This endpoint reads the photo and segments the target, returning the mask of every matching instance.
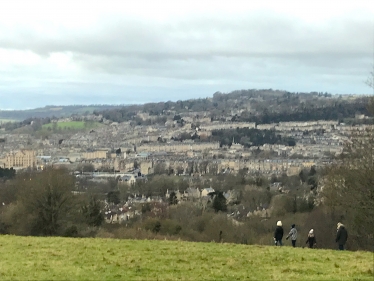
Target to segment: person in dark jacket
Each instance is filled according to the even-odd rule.
[[[314,230],[312,229],[311,229],[308,234],[308,236],[305,244],[310,244],[308,246],[310,247],[308,248],[313,248],[316,244],[316,238],[314,234]]]
[[[283,222],[279,221],[277,222],[277,226],[274,233],[274,241],[276,246],[282,246],[282,241],[284,232],[283,230],[282,223]]]
[[[339,222],[337,225],[337,232],[335,241],[338,243],[338,249],[340,250],[344,250],[344,246],[348,238],[348,233],[345,227],[342,223]]]
[[[292,246],[295,247],[296,245],[297,235],[297,231],[295,225],[296,224],[292,224],[291,229],[289,233],[286,238],[287,241],[291,236]]]

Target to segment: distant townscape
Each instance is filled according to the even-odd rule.
[[[253,174],[276,175],[296,175],[304,168],[319,167],[328,163],[342,152],[343,146],[353,131],[361,131],[372,127],[372,118],[368,118],[362,96],[335,96],[321,93],[299,94],[268,90],[258,91],[250,90],[233,92],[227,95],[216,93],[213,98],[132,106],[97,112],[58,118],[52,116],[41,118],[29,117],[25,122],[3,123],[1,127],[1,148],[0,161],[1,167],[19,169],[33,168],[40,169],[47,166],[64,166],[73,171],[85,164],[92,164],[95,171],[115,171],[128,174],[138,169],[142,175],[147,176],[163,169],[177,175],[238,173],[242,168]],[[307,116],[309,110],[321,111],[319,116]],[[301,120],[283,121],[278,120],[295,119],[296,112],[301,112]],[[330,116],[333,106],[338,113],[335,119]],[[324,121],[323,112],[327,113]]]
[[[323,188],[322,171],[331,164],[337,162],[352,134],[373,130],[373,119],[367,111],[368,97],[353,95],[342,96],[325,93],[294,93],[272,90],[243,90],[225,94],[216,92],[212,98],[127,106],[91,106],[67,117],[63,107],[59,107],[60,117],[56,117],[50,107],[51,116],[31,115],[23,120],[17,120],[17,115],[6,112],[7,116],[3,116],[0,132],[0,167],[5,171],[13,171],[18,174],[27,171],[43,171],[49,168],[65,168],[75,179],[74,194],[82,194],[91,190],[104,194],[101,212],[109,224],[130,224],[132,220],[149,212],[155,217],[162,217],[166,207],[190,202],[202,210],[209,209],[226,213],[238,227],[244,220],[254,216],[265,220],[291,212],[309,211],[322,202],[318,194]],[[158,233],[157,222],[147,228]],[[6,122],[10,115],[15,120]],[[243,244],[249,238],[241,237]],[[289,198],[285,201],[280,196]]]

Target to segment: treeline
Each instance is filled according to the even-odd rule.
[[[101,202],[95,194],[90,193],[74,195],[72,192],[75,188],[75,177],[71,176],[67,170],[63,169],[47,169],[40,172],[33,171],[25,172],[18,174],[15,179],[9,180],[0,185],[0,196],[1,200],[0,211],[0,233],[7,234],[42,236],[67,236],[90,235],[90,227],[98,227],[104,222],[103,207]]]
[[[294,139],[290,137],[283,137],[274,130],[262,130],[251,128],[239,128],[235,129],[213,130],[211,136],[210,141],[219,141],[221,146],[226,145],[231,146],[233,141],[242,145],[245,147],[257,146],[261,146],[264,144],[280,144],[290,146],[295,146],[296,143]]]
[[[206,201],[192,203],[205,212],[216,213],[220,211],[232,212],[241,209],[242,213],[237,215],[237,219],[245,219],[245,210],[252,211],[258,208],[267,208],[271,203],[272,198],[275,194],[270,192],[269,187],[270,181],[258,176],[249,178],[243,170],[237,175],[218,175],[212,179],[206,178],[196,179],[189,177],[170,176],[166,174],[151,176],[148,181],[139,181],[134,185],[130,186],[120,183],[117,178],[110,180],[106,183],[96,183],[83,179],[78,180],[65,169],[47,169],[43,171],[31,171],[20,173],[14,178],[0,184],[0,196],[1,200],[0,211],[0,232],[21,235],[56,235],[60,236],[81,235],[87,235],[93,231],[92,227],[99,226],[104,222],[104,199],[113,206],[117,204],[125,204],[129,198],[136,198],[144,196],[163,199],[159,206],[162,209],[166,209],[170,206],[178,203],[174,192],[185,192],[190,187],[203,189],[204,188],[214,187],[215,191]],[[155,211],[151,205],[146,203],[133,206],[147,217]],[[286,184],[289,179],[286,175],[283,179],[273,178],[271,182],[281,180]],[[286,201],[291,200],[288,204],[291,209],[294,198],[290,197]],[[231,191],[230,197],[223,197],[223,193]],[[247,190],[246,185],[253,186],[253,190]],[[302,205],[303,199],[299,197],[298,202]],[[283,212],[280,204],[279,207],[277,212]],[[299,185],[300,179],[295,181]],[[170,197],[165,197],[168,192]]]
[[[336,223],[339,221],[345,223],[350,234],[347,246],[349,250],[360,249],[372,250],[370,231],[373,227],[369,223],[372,219],[372,212],[362,213],[356,203],[351,208],[348,196],[352,196],[351,191],[342,197],[328,189],[322,195],[317,192],[319,183],[324,173],[313,168],[303,170],[299,175],[291,176],[284,175],[278,176],[273,175],[270,179],[258,175],[250,176],[243,169],[236,175],[229,174],[205,177],[178,177],[165,174],[152,177],[133,186],[124,185],[114,179],[105,184],[93,183],[86,181],[79,182],[64,169],[20,173],[13,179],[0,184],[0,197],[2,201],[0,208],[0,233],[20,235],[86,237],[126,238],[137,239],[181,239],[191,241],[222,241],[234,243],[271,245],[273,231],[278,220],[282,220],[286,233],[291,224],[296,224],[299,232],[298,246],[302,246],[310,227],[315,230],[319,248],[335,248]],[[189,192],[195,188],[203,189],[205,187],[213,187],[215,191],[202,200],[191,197],[186,201],[177,197],[177,192]],[[130,209],[132,214],[138,214],[119,224],[115,218],[111,223],[104,223],[104,218],[111,209],[115,215],[121,207]],[[131,203],[144,195],[164,199],[151,202]],[[371,194],[368,198],[357,202],[365,208],[372,208]],[[277,186],[288,188],[288,193],[282,192]],[[356,223],[360,223],[362,227],[356,227]],[[104,206],[104,200],[109,204]]]
[[[15,177],[16,173],[16,171],[12,168],[14,167],[8,168],[1,168],[0,166],[0,178],[7,179],[11,179]]]
[[[136,115],[138,111],[142,111],[152,116],[166,116],[172,114],[178,115],[187,112],[209,112],[207,116],[211,117],[211,121],[226,121],[226,117],[232,115],[232,111],[235,110],[242,112],[239,114],[234,114],[231,121],[242,122],[255,122],[261,124],[277,122],[298,121],[329,120],[343,120],[343,118],[353,118],[356,113],[369,114],[366,107],[368,100],[367,98],[357,98],[353,101],[345,100],[338,96],[334,97],[331,94],[314,92],[310,93],[293,93],[269,89],[267,90],[244,90],[236,91],[226,94],[218,92],[214,94],[212,98],[181,100],[174,102],[169,101],[165,102],[149,103],[142,105],[131,105],[116,109],[101,110],[96,110],[94,114],[102,114],[104,118],[117,122],[132,121],[137,118]],[[135,122],[139,125],[151,121],[138,119]],[[251,109],[248,109],[249,104]]]
[[[309,121],[328,120],[338,120],[341,122],[343,122],[345,118],[353,118],[357,112],[368,115],[367,107],[366,106],[367,102],[363,101],[359,101],[354,103],[344,102],[337,103],[331,106],[321,107],[317,108],[311,107],[302,107],[292,112],[287,111],[283,112],[270,112],[269,110],[265,109],[263,113],[257,116],[243,116],[239,118],[234,118],[236,119],[232,121],[238,121],[255,122],[258,124],[264,124],[284,122],[292,122],[296,121],[303,122]]]

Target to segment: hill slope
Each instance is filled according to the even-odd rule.
[[[39,118],[52,117],[54,116],[59,118],[62,117],[68,117],[73,114],[82,115],[86,113],[92,113],[96,110],[106,110],[111,109],[122,108],[124,105],[87,105],[89,106],[81,105],[74,105],[70,106],[46,106],[42,108],[38,108],[25,110],[0,110],[0,118],[3,122],[10,121],[21,121],[25,120],[29,118]]]
[[[13,236],[0,236],[0,279],[33,280],[165,280],[353,280],[373,280],[373,253],[367,252],[345,252],[326,250],[268,246],[252,246],[232,244],[198,243],[175,241],[98,239],[53,238],[21,237]]]

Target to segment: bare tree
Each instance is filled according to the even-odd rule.
[[[322,193],[322,202],[330,210],[332,217],[340,221],[344,219],[351,228],[355,243],[358,248],[368,249],[373,250],[374,240],[373,233],[374,235],[374,128],[368,128],[363,131],[358,131],[351,134],[350,139],[345,145],[342,155],[338,162],[329,168],[327,175],[324,179],[324,183]],[[374,89],[374,66],[370,76],[366,84]],[[374,97],[370,97],[368,108],[369,110],[374,115]]]
[[[373,65],[373,69],[370,74],[366,81],[366,84],[370,87],[374,89],[374,63]]]
[[[373,89],[373,97],[372,97],[369,99],[368,110],[373,116],[374,114],[374,66],[373,64],[373,69],[366,81],[366,84]]]
[[[350,141],[345,146],[342,156],[336,164],[330,167],[324,182],[322,193],[322,201],[329,209],[333,218],[340,221],[343,220],[353,229],[353,237],[356,237],[355,242],[357,247],[368,249],[369,245],[374,245],[373,241],[374,225],[374,129],[368,129],[351,135]]]
[[[209,162],[205,160],[203,162],[202,160],[199,164],[199,169],[201,173],[206,174],[207,172],[207,170]]]
[[[69,218],[69,214],[73,208],[73,196],[71,192],[74,187],[74,179],[66,170],[60,169],[47,169],[42,172],[32,176],[27,180],[25,179],[22,185],[20,193],[20,202],[25,208],[29,214],[32,214],[33,221],[31,223],[32,227],[31,234],[40,235],[57,235],[62,233],[65,223]]]

